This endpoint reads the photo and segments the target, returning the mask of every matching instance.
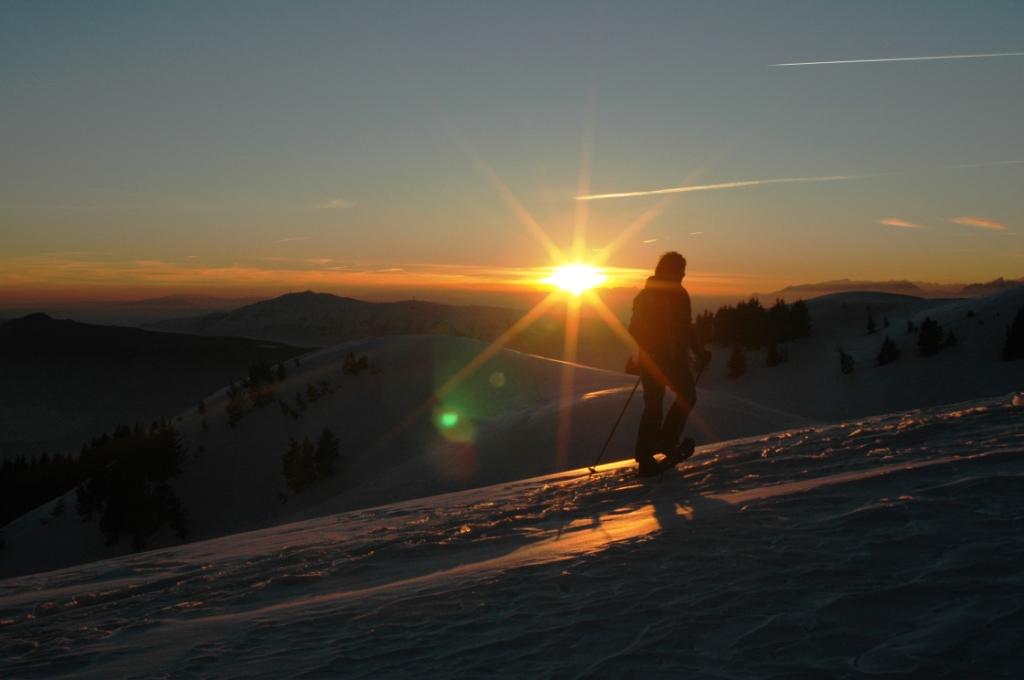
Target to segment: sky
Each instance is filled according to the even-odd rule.
[[[598,259],[610,268],[609,285],[639,285],[661,252],[676,248],[689,259],[688,285],[697,294],[741,294],[836,278],[965,282],[1024,276],[1024,139],[1020,122],[1024,99],[1024,2],[558,2],[2,2],[0,6],[0,299],[129,298],[172,293],[248,294],[308,289],[386,298],[531,286],[558,259]]]

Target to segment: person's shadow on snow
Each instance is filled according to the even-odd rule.
[[[724,501],[704,496],[694,491],[683,491],[681,494],[677,486],[672,488],[658,489],[651,497],[651,502],[655,518],[661,531],[665,531],[673,529],[685,528],[691,521],[704,521],[721,515],[732,510],[733,506]]]

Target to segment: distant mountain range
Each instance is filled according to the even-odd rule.
[[[303,293],[291,293],[226,312],[218,312],[196,317],[168,320],[146,325],[149,329],[203,335],[243,337],[307,347],[325,347],[348,341],[387,336],[410,335],[440,335],[472,338],[490,342],[500,337],[526,313],[524,309],[500,307],[451,305],[412,300],[399,302],[370,302],[328,294],[307,291]],[[576,361],[587,365],[618,370],[622,367],[628,352],[618,334],[600,319],[585,315],[581,317]],[[557,359],[565,358],[565,304],[556,304],[547,312],[507,341],[506,346],[512,349]]]
[[[219,311],[225,311],[258,301],[258,297],[241,297],[233,298],[191,294],[183,294],[133,300],[14,301],[8,300],[0,302],[0,316],[7,319],[18,318],[31,313],[44,313],[56,318],[64,318],[89,323],[134,326],[175,317],[193,316]]]
[[[964,284],[960,283],[945,284],[902,280],[876,281],[843,279],[788,286],[778,291],[759,295],[765,298],[777,297],[790,298],[801,296],[810,297],[839,292],[861,291],[870,292],[883,292],[921,297],[973,297],[997,292],[1024,285],[1024,278],[1016,279],[1005,279],[1001,277],[988,282]]]
[[[125,307],[157,308],[161,307],[184,308],[192,307],[197,308],[226,308],[258,301],[258,297],[228,298],[197,294],[181,294],[126,301],[115,303]]]
[[[522,316],[523,310],[498,307],[448,305],[414,300],[397,302],[369,302],[330,294],[309,291],[288,294],[241,307],[230,312],[216,312],[194,317],[168,320],[147,324],[146,328],[203,335],[245,337],[306,346],[327,346],[350,340],[378,336],[420,334],[461,336],[490,339],[498,336]]]

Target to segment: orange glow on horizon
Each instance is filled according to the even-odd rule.
[[[356,267],[335,265],[333,261],[267,263],[256,260],[229,264],[151,260],[107,260],[85,257],[25,256],[0,258],[0,302],[84,301],[115,301],[183,294],[198,294],[228,297],[274,295],[296,290],[344,291],[348,294],[373,295],[375,291],[402,296],[449,292],[518,294],[533,295],[548,292],[557,266],[508,267],[449,263],[420,263]],[[594,289],[641,288],[650,269],[590,265],[594,271],[578,270]],[[766,283],[727,275],[697,273],[686,280],[692,294],[735,294],[742,297],[753,292],[752,286]],[[763,285],[760,290],[773,290]]]

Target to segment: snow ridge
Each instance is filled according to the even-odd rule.
[[[1024,437],[1020,435],[1021,396],[1012,396],[798,429],[702,447],[688,465],[658,481],[639,481],[622,462],[602,466],[594,476],[580,470],[362,510],[0,582],[0,633],[5,651],[0,673],[5,676],[143,677],[160,673],[228,677],[434,675],[563,676],[655,672],[669,666],[695,675],[781,677],[812,673],[988,676],[1008,673],[1024,660],[1018,636],[1024,616],[1021,564],[1024,557]]]

